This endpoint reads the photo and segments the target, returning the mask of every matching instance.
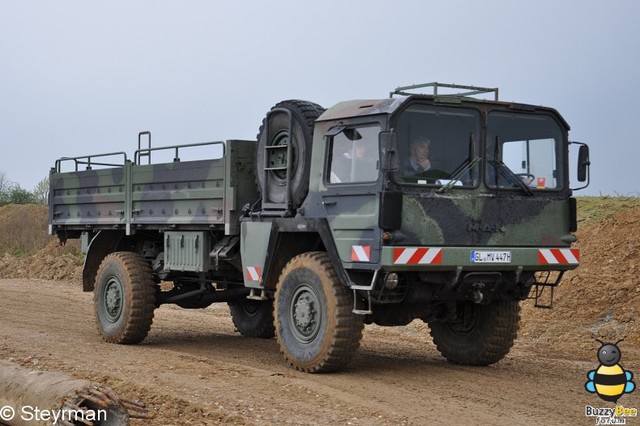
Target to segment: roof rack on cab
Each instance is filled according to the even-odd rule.
[[[433,88],[433,96],[441,96],[464,97],[473,96],[486,93],[494,93],[494,100],[498,102],[499,96],[499,88],[490,88],[466,85],[462,85],[434,82],[427,83],[397,87],[394,91],[390,92],[390,99],[395,95],[400,95],[409,96],[415,94],[407,92],[407,90],[413,90],[430,87]],[[446,93],[438,93],[438,88],[457,89],[464,89],[464,92]]]

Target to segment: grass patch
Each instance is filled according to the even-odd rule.
[[[47,206],[39,205],[26,205],[7,205],[0,208],[0,252],[8,253],[19,256],[27,256],[46,246],[51,239],[47,234]]]
[[[27,257],[46,247],[54,237],[48,236],[48,207],[45,205],[24,204],[16,205],[11,204],[0,207],[0,254],[8,253],[15,256],[22,257]],[[75,255],[80,255],[79,245],[72,243],[66,246],[63,252]]]
[[[600,196],[585,196],[583,197],[577,197],[577,208],[578,222],[581,224],[588,224],[601,222],[622,211],[640,207],[640,197]]]

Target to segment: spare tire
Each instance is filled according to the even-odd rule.
[[[265,175],[265,155],[267,146],[286,146],[291,143],[291,174],[290,178],[291,196],[291,209],[298,209],[308,193],[314,121],[325,111],[320,105],[311,102],[300,100],[285,100],[275,105],[263,121],[259,129],[255,169],[259,192],[264,195],[267,203],[286,203],[286,170],[269,170]],[[280,158],[275,152],[267,158],[266,168],[275,168],[279,166],[286,166],[286,159]],[[289,118],[286,112],[273,111],[278,109],[285,109],[291,112],[293,121],[292,126],[293,135],[289,135]]]

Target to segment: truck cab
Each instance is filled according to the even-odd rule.
[[[568,165],[568,125],[554,109],[494,101],[483,101],[463,96],[440,96],[415,95],[387,99],[343,102],[321,114],[315,125],[309,194],[299,210],[307,217],[327,218],[339,259],[345,269],[361,276],[366,272],[401,272],[411,281],[417,271],[424,280],[448,281],[447,292],[461,290],[446,275],[462,280],[467,273],[473,273],[473,280],[488,281],[485,287],[465,290],[465,298],[489,299],[506,295],[525,297],[532,285],[540,284],[534,277],[535,272],[572,269],[578,265],[579,253],[569,248],[575,240],[576,218],[575,200],[571,196]],[[413,170],[412,165],[412,144],[425,144],[427,140],[430,165],[429,170]]]

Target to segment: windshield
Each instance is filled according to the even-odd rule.
[[[540,115],[529,115],[499,112],[489,114],[488,125],[486,163],[486,182],[488,186],[507,189],[519,188],[526,190],[560,189],[562,180],[561,171],[562,157],[561,152],[562,132],[559,126],[550,116]]]
[[[476,185],[479,178],[478,145],[480,138],[481,119],[478,111],[463,109],[417,104],[410,107],[399,115],[396,126],[400,159],[400,168],[395,175],[397,182],[418,185],[471,187]]]

